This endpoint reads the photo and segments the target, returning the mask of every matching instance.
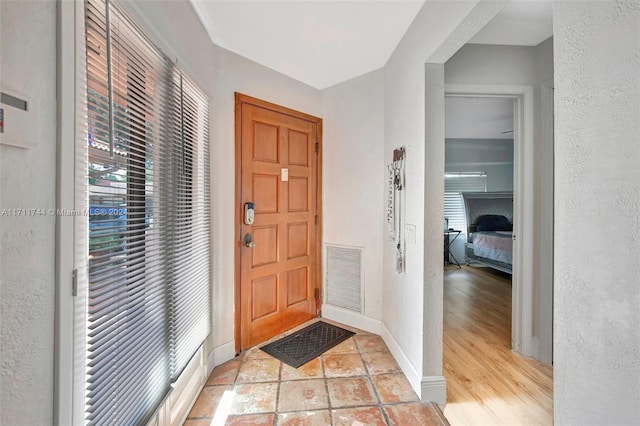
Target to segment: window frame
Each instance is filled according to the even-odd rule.
[[[75,143],[80,138],[86,139],[86,77],[84,7],[83,2],[62,2],[57,13],[59,50],[57,70],[59,93],[58,103],[59,111],[56,209],[74,212],[68,215],[56,215],[56,298],[55,339],[54,424],[84,424],[84,380],[78,380],[83,374],[82,362],[84,354],[77,351],[78,336],[73,333],[75,321],[82,316],[78,301],[86,297],[82,269],[77,267],[76,253],[86,248],[86,242],[79,233],[86,232],[87,212],[82,212],[82,206],[87,204],[86,191],[78,190],[87,174],[77,173],[76,158],[84,156]],[[210,249],[212,241],[209,234],[208,242]],[[169,403],[173,398],[166,398],[165,404]],[[197,353],[202,356],[202,345]],[[211,316],[207,325],[211,327]],[[211,310],[209,299],[206,303]],[[211,273],[207,278],[210,284]],[[128,14],[132,12],[123,8]],[[162,410],[158,415],[164,416]]]

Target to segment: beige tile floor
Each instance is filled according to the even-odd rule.
[[[437,405],[421,403],[383,341],[379,336],[336,324],[356,332],[354,336],[297,369],[290,367],[255,347],[214,369],[185,422],[185,426],[210,426],[215,416],[217,421],[227,413],[225,425],[313,426],[318,425],[348,425],[352,426],[389,425],[407,426],[422,425],[448,425]]]

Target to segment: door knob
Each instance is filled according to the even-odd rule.
[[[244,241],[246,247],[250,248],[254,248],[256,244],[254,243],[256,242],[252,241],[252,237],[250,233],[246,233],[248,234],[245,234]]]

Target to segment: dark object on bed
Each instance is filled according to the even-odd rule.
[[[462,195],[464,203],[467,223],[467,228],[465,250],[465,260],[468,264],[472,262],[478,263],[511,274],[512,272],[512,264],[478,255],[478,250],[474,250],[474,244],[473,239],[475,234],[479,232],[486,233],[498,233],[507,234],[502,236],[507,238],[512,230],[513,216],[513,192],[463,192]]]
[[[476,231],[512,231],[513,227],[512,225],[506,217],[502,215],[485,215],[481,217],[481,218],[476,228]]]

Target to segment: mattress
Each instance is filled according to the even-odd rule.
[[[512,232],[508,231],[486,231],[482,232],[475,232],[472,237],[473,241],[473,252],[475,256],[483,257],[489,259],[509,264],[513,264],[513,257],[512,250],[513,246],[512,241]]]

